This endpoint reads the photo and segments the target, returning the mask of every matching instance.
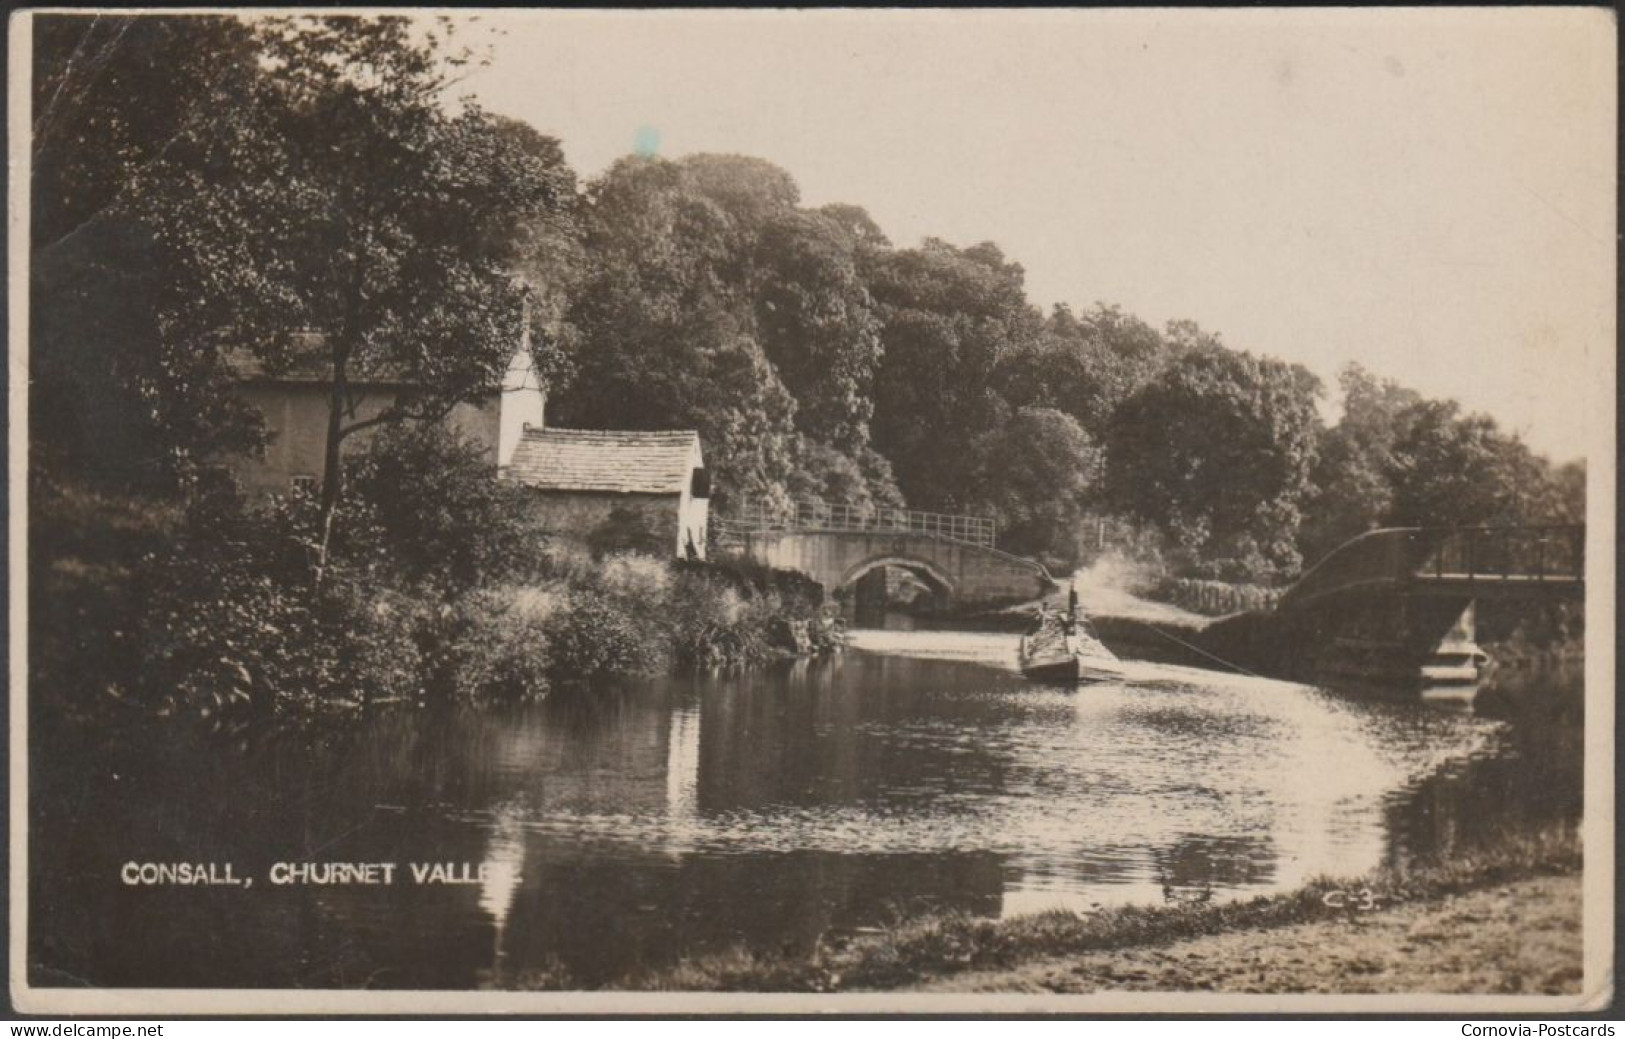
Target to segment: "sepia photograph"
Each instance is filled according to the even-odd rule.
[[[1605,7],[1291,9],[39,10],[12,15],[9,36],[10,1001],[19,1014],[440,1014],[1585,1013],[1613,1000],[1617,24]]]

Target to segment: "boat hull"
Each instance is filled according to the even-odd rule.
[[[1021,662],[1021,673],[1030,680],[1047,684],[1059,684],[1070,685],[1095,682],[1113,681],[1122,678],[1123,670],[1110,660],[1095,660],[1074,655],[1046,660],[1029,660]]]

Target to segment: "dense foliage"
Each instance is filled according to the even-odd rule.
[[[760,662],[789,648],[785,624],[804,624],[816,640],[825,638],[818,601],[785,575],[710,563],[672,562],[639,554],[586,559],[532,531],[470,522],[455,541],[442,540],[456,519],[493,514],[491,495],[463,503],[444,495],[435,509],[377,481],[379,473],[419,473],[425,459],[438,459],[449,473],[410,476],[402,487],[441,495],[488,471],[452,437],[382,437],[357,468],[362,476],[339,512],[326,579],[312,586],[308,559],[318,549],[320,503],[299,493],[251,510],[232,499],[196,502],[191,509],[100,495],[40,480],[35,488],[34,558],[50,560],[31,587],[31,664],[37,707],[67,718],[96,719],[125,709],[220,723],[298,719],[390,703],[426,706],[530,699],[558,688],[678,666],[729,666]],[[444,568],[428,564],[441,551],[449,554]]]
[[[476,447],[438,431],[446,410],[496,388],[520,343],[528,342],[554,425],[700,431],[719,512],[804,498],[993,516],[1004,547],[1063,570],[1114,544],[1161,566],[1163,577],[1281,584],[1344,540],[1376,525],[1578,522],[1586,511],[1583,462],[1556,468],[1494,422],[1351,367],[1340,377],[1340,418],[1325,423],[1320,383],[1303,368],[1235,349],[1188,320],[1158,329],[1112,305],[1042,311],[1028,299],[1022,267],[992,243],[895,246],[857,205],[806,206],[792,174],[760,159],[728,155],[624,158],[581,187],[554,137],[448,98],[447,86],[475,56],[452,41],[449,24],[361,14],[303,17],[48,15],[36,17],[30,291],[36,617],[59,633],[33,657],[63,687],[164,709],[281,711],[311,704],[530,695],[554,683],[681,662],[704,664],[759,658],[784,619],[811,617],[810,604],[769,581],[668,564],[605,564],[655,544],[633,521],[606,524],[587,561],[537,543],[515,490],[495,481]],[[318,497],[290,496],[263,510],[206,491],[200,463],[263,445],[260,419],[231,392],[232,365],[244,355],[271,371],[315,361],[331,384],[326,463]],[[403,389],[381,414],[362,409],[351,380],[388,372]],[[139,537],[118,551],[72,531],[101,522],[134,526]]]
[[[1318,381],[1303,368],[1210,344],[1184,352],[1116,410],[1107,446],[1107,489],[1112,501],[1131,515],[1159,527],[1193,568],[1211,564],[1231,569],[1210,576],[1244,578],[1252,574],[1292,574],[1301,563],[1295,541],[1316,446]]]

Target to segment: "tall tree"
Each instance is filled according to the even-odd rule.
[[[1395,444],[1406,431],[1415,406],[1422,401],[1420,395],[1390,380],[1382,380],[1352,362],[1338,374],[1342,397],[1342,414],[1337,424],[1324,433],[1304,508],[1305,518],[1299,537],[1305,561],[1317,561],[1346,541],[1385,522],[1394,504],[1390,478]]]
[[[762,228],[755,259],[753,304],[764,349],[798,403],[798,427],[807,437],[854,457],[869,446],[873,399],[873,383],[880,357],[880,326],[873,301],[858,269],[857,246],[850,232],[835,220],[819,212],[794,211],[777,215]]]
[[[1112,499],[1127,512],[1158,527],[1195,562],[1218,574],[1258,578],[1295,571],[1301,562],[1295,544],[1302,503],[1315,455],[1319,421],[1315,406],[1319,380],[1301,367],[1211,344],[1194,344],[1117,410],[1107,448],[1107,485]]]
[[[883,355],[875,390],[874,445],[895,467],[898,483],[911,505],[952,511],[977,501],[975,439],[1008,419],[1012,409],[998,391],[997,373],[1002,360],[1041,334],[1042,318],[1026,299],[1021,266],[1008,262],[991,242],[963,250],[933,238],[919,248],[881,254],[870,263],[870,290],[881,308]]]
[[[978,509],[989,511],[998,523],[1000,544],[1009,551],[1045,557],[1062,564],[1076,563],[1080,517],[1100,464],[1100,451],[1078,422],[1066,413],[1049,408],[1025,407],[1016,410],[1008,423],[982,433],[976,442]]]
[[[586,246],[592,258],[591,273],[572,302],[570,320],[581,332],[576,378],[556,400],[554,412],[560,422],[599,428],[696,428],[704,442],[719,505],[741,498],[784,500],[791,470],[796,404],[765,353],[757,333],[745,274],[755,243],[755,231],[742,223],[762,196],[742,189],[725,194],[729,206],[708,195],[687,163],[633,157],[620,161],[589,187],[584,220]]]
[[[410,420],[432,420],[497,388],[526,328],[523,239],[512,231],[568,201],[570,182],[549,157],[525,146],[475,106],[448,111],[444,88],[471,57],[448,44],[449,21],[421,34],[403,17],[347,15],[265,20],[256,24],[261,69],[238,102],[176,139],[140,181],[140,213],[182,265],[187,306],[163,315],[165,337],[199,351],[212,341],[251,351],[273,369],[297,361],[301,344],[317,342],[316,357],[329,375],[329,408],[322,492],[323,552],[342,485],[344,441],[365,429]],[[384,374],[402,387],[388,407],[362,418],[355,380]],[[554,371],[557,352],[539,334],[533,345],[544,380]]]
[[[1488,415],[1464,414],[1456,401],[1423,400],[1403,412],[1404,431],[1394,442],[1387,471],[1393,497],[1384,521],[1394,526],[1465,526],[1517,523],[1532,509],[1531,492],[1538,496],[1541,490],[1541,464],[1520,441],[1503,433]]]
[[[1043,334],[1020,345],[1001,364],[999,375],[1000,392],[1015,406],[1053,407],[1071,416],[1094,438],[1105,438],[1115,409],[1148,381],[1177,351],[1155,329],[1119,308],[1103,304],[1077,315],[1064,304],[1057,306],[1046,321]]]
[[[157,246],[134,206],[136,186],[186,136],[200,132],[240,98],[258,73],[251,29],[237,18],[219,16],[37,14],[34,20],[32,131],[30,309],[31,445],[38,461],[100,482],[167,490],[201,448],[253,449],[258,442],[256,416],[235,404],[224,372],[212,357],[167,345],[158,327],[165,308],[181,306],[174,258]]]
[[[857,263],[859,246],[849,220],[798,208],[799,193],[790,175],[766,162],[737,156],[697,155],[675,161],[643,158],[621,160],[590,186],[583,222],[593,271],[573,300],[569,321],[580,330],[579,376],[557,400],[555,413],[563,422],[643,428],[677,425],[699,429],[714,469],[719,506],[745,499],[782,503],[791,495],[838,494],[844,501],[889,500],[895,493],[884,465],[868,448],[873,376],[878,357],[878,324]]]

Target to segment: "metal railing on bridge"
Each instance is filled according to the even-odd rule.
[[[1282,605],[1299,604],[1358,587],[1437,585],[1574,585],[1584,580],[1584,527],[1575,525],[1451,528],[1392,528],[1367,532],[1340,546],[1303,575],[1284,595]]]
[[[1458,528],[1445,535],[1416,569],[1416,578],[1427,580],[1566,581],[1581,579],[1584,574],[1584,526],[1547,526],[1492,528]]]
[[[832,504],[816,501],[799,501],[786,508],[749,503],[713,521],[721,534],[728,535],[771,532],[841,532],[926,534],[987,548],[995,548],[997,522],[987,517],[936,513],[885,507]]]

